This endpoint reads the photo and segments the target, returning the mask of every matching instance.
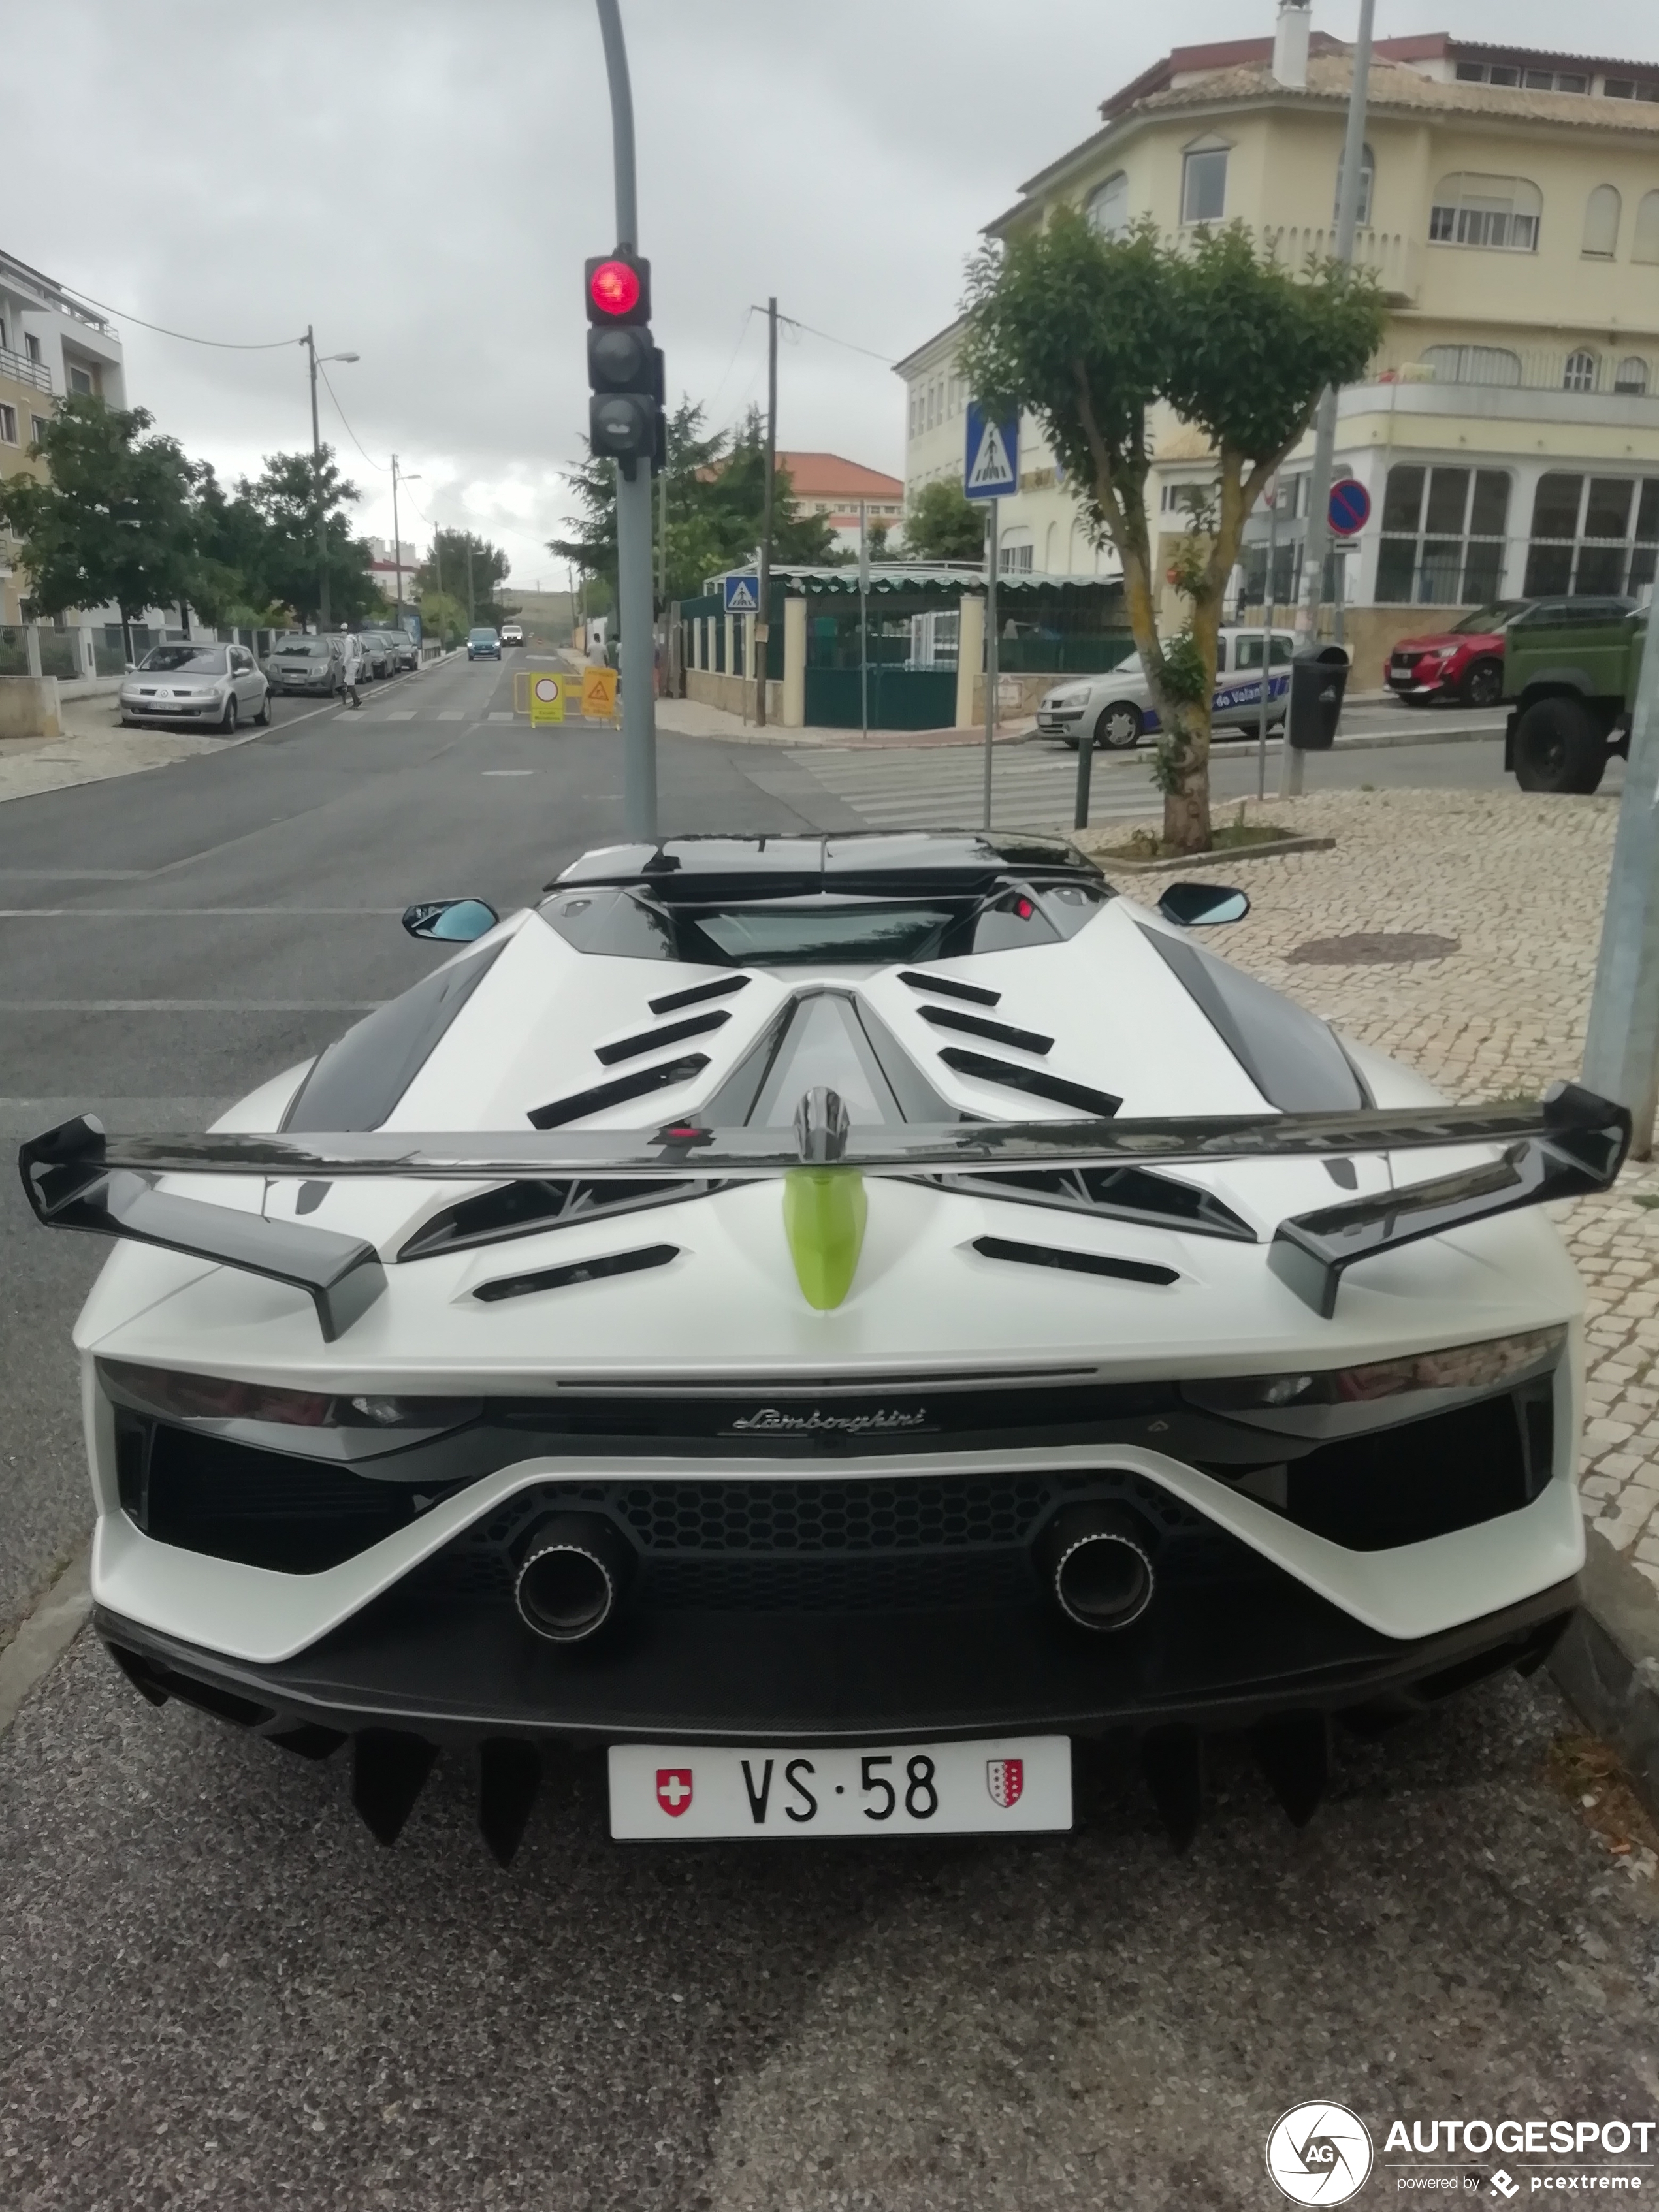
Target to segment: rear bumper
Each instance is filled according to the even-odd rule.
[[[1122,1729],[1240,1729],[1291,1712],[1397,1713],[1425,1708],[1489,1674],[1541,1662],[1578,1603],[1575,1578],[1442,1633],[1404,1643],[1379,1636],[1284,1577],[1270,1573],[1244,1584],[1181,1593],[1115,1636],[1073,1632],[1037,1606],[881,1614],[679,1612],[641,1615],[588,1646],[546,1645],[500,1607],[461,1603],[440,1609],[395,1592],[296,1658],[274,1666],[228,1660],[98,1607],[95,1628],[129,1678],[157,1703],[173,1695],[262,1735],[319,1729],[337,1738],[391,1729],[451,1747],[506,1736],[572,1746],[642,1741],[841,1744],[1050,1732],[1094,1737]]]

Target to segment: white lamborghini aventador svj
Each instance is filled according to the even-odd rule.
[[[1324,1782],[1333,1717],[1376,1722],[1545,1654],[1572,1608],[1583,1545],[1574,1476],[1582,1384],[1580,1285],[1540,1200],[1607,1186],[1628,1143],[1622,1109],[1567,1085],[1532,1107],[1459,1107],[1213,955],[1201,932],[1245,910],[1243,894],[1194,882],[1138,904],[1060,841],[968,835],[684,839],[591,853],[505,921],[477,899],[433,901],[404,918],[441,956],[429,976],[191,1139],[115,1133],[83,1116],[23,1146],[22,1179],[40,1220],[119,1239],[80,1318],[98,1632],[131,1681],[316,1756],[350,1743],[355,1801],[380,1836],[395,1838],[440,1747],[476,1747],[485,1837],[503,1859],[516,1847],[550,1749],[605,1747],[617,1836],[759,1838],[1069,1826],[1073,1741],[1132,1729],[1158,1803],[1178,1838],[1197,1819],[1203,1733],[1246,1728],[1287,1811],[1305,1820]]]

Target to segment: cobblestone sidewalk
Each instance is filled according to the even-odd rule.
[[[1266,802],[1261,816],[1338,840],[1333,850],[1247,861],[1237,871],[1254,909],[1216,948],[1365,1043],[1413,1066],[1455,1099],[1474,1102],[1539,1091],[1550,1079],[1577,1073],[1618,807],[1616,798],[1540,798],[1515,792],[1391,791],[1334,793]],[[1632,1164],[1610,1193],[1551,1207],[1586,1282],[1590,1364],[1583,1482],[1586,1516],[1659,1589],[1659,1163]],[[1299,946],[1352,934],[1386,933],[1455,939],[1455,951],[1406,963],[1320,964],[1295,957]],[[1086,848],[1121,842],[1127,825],[1115,823],[1079,838]]]

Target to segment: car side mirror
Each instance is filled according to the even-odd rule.
[[[416,939],[448,942],[470,943],[483,936],[501,919],[493,908],[480,899],[464,897],[420,902],[408,907],[402,918],[405,931]]]
[[[1251,904],[1246,893],[1232,886],[1194,881],[1178,881],[1169,885],[1158,901],[1158,911],[1167,920],[1183,927],[1216,926],[1237,921],[1249,913]]]

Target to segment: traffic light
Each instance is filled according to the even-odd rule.
[[[653,468],[664,465],[663,357],[650,331],[650,273],[648,262],[620,249],[614,254],[588,260],[586,264],[586,300],[589,324],[587,346],[590,388],[590,443],[594,453],[614,458],[630,481],[641,458]]]

